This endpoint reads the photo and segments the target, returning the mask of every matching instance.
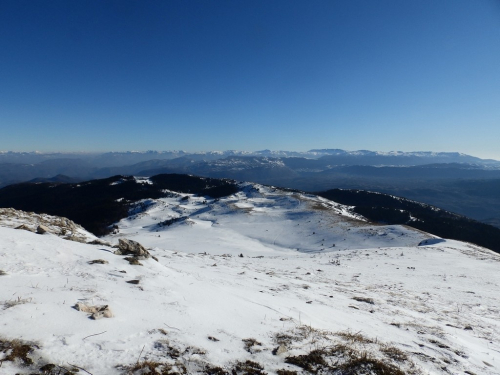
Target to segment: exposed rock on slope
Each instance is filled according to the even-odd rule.
[[[150,253],[139,243],[135,241],[126,239],[119,239],[119,246],[118,244],[119,249],[114,252],[117,255],[132,255],[142,259],[146,259],[150,257]]]
[[[81,226],[66,218],[62,217],[23,211],[10,208],[0,208],[0,226],[35,232],[39,234],[50,233],[68,240],[84,243],[98,240],[95,236],[87,231]]]

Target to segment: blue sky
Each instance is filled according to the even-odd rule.
[[[344,149],[459,151],[479,156],[500,159],[500,4],[497,0],[341,1],[330,0],[200,1],[46,1],[2,0],[0,6],[0,150],[27,151],[104,151],[184,149],[188,151],[236,149],[307,150],[313,148],[340,148]]]

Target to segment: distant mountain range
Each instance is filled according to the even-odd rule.
[[[7,163],[36,164],[47,160],[62,159],[78,159],[87,161],[91,166],[100,167],[112,167],[128,165],[150,160],[166,160],[184,157],[188,157],[193,160],[204,161],[220,159],[233,156],[247,156],[281,158],[300,157],[298,158],[317,159],[327,156],[336,164],[361,165],[416,165],[434,163],[475,163],[500,168],[500,161],[489,159],[484,159],[457,152],[438,152],[420,151],[410,152],[396,151],[384,152],[364,150],[350,151],[339,149],[313,149],[305,152],[291,151],[273,151],[268,149],[257,151],[246,151],[230,150],[222,151],[188,152],[175,150],[171,151],[139,151],[92,153],[52,153],[0,151],[0,164]]]
[[[312,192],[338,188],[361,189],[397,195],[427,203],[495,225],[500,225],[500,165],[500,161],[479,158],[456,152],[380,152],[364,150],[348,151],[337,149],[314,149],[306,152],[264,150],[252,152],[231,150],[189,153],[184,151],[165,151],[89,153],[36,153],[0,152],[0,187],[21,182],[75,182],[120,175],[151,176],[164,173],[188,174],[216,178],[229,178],[241,181],[248,181],[303,190]]]
[[[478,171],[500,171],[500,161],[479,158],[461,153],[415,152],[377,152],[364,150],[348,151],[337,149],[320,149],[304,152],[263,150],[252,152],[230,150],[221,152],[217,151],[192,153],[181,151],[165,151],[90,153],[37,153],[0,152],[0,187],[14,183],[27,181],[38,178],[51,178],[60,174],[79,180],[108,177],[117,174],[128,174],[166,172],[191,173],[221,177],[226,173],[231,173],[236,179],[248,179],[247,175],[253,176],[258,175],[259,180],[273,172],[271,177],[296,177],[308,172],[337,172],[339,167],[351,166],[404,167],[428,165],[428,173],[437,175],[441,173],[429,170],[433,168],[447,169],[449,164],[459,178],[491,178],[492,173]],[[397,175],[412,175],[406,170],[396,172]]]

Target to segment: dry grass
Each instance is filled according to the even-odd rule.
[[[364,336],[361,332],[346,331],[332,332],[315,329],[309,326],[300,326],[279,333],[274,336],[274,341],[287,346],[291,352],[298,350],[306,350],[305,354],[291,355],[285,358],[285,362],[291,365],[299,367],[303,373],[313,374],[372,375],[396,375],[411,374],[416,375],[421,373],[413,362],[409,359],[409,355],[403,351],[395,347]],[[283,375],[288,374],[283,371]]]
[[[31,298],[27,299],[24,299],[20,297],[17,298],[17,299],[5,301],[3,304],[5,310],[6,309],[11,308],[18,305],[27,303],[31,302],[32,299]]]
[[[0,362],[7,361],[16,362],[20,362],[27,366],[34,364],[33,359],[28,356],[39,347],[33,343],[23,342],[19,340],[6,340],[0,339],[0,351],[5,354],[4,359]]]
[[[253,361],[247,360],[244,362],[240,361],[235,364],[231,371],[231,375],[267,375],[267,372],[263,371],[264,370],[263,366]]]
[[[351,299],[358,301],[358,302],[362,302],[374,305],[375,303],[373,299],[372,298],[364,297],[363,297],[356,296]]]
[[[206,375],[229,375],[229,372],[222,368],[218,366],[216,366],[206,365],[203,371],[203,374]]]
[[[91,265],[96,264],[108,264],[109,262],[105,260],[101,259],[94,259],[96,260],[92,260],[87,263]]]
[[[347,345],[337,345],[331,348],[316,349],[304,355],[294,356],[287,357],[285,361],[290,364],[297,366],[312,374],[320,374],[365,375],[403,375],[408,374],[397,366],[389,362],[372,357],[366,352],[360,352]]]
[[[260,351],[261,350],[255,347],[260,346],[262,346],[262,343],[253,338],[249,338],[247,339],[243,339],[245,350],[250,353],[253,354]]]
[[[132,366],[127,369],[127,374],[132,375],[140,375],[144,374],[153,375],[164,375],[183,374],[187,374],[187,370],[184,365],[180,364],[173,365],[171,364],[154,361],[147,360],[145,361],[139,362]]]
[[[395,347],[387,345],[382,345],[380,349],[381,352],[386,356],[397,362],[404,362],[408,360],[408,357],[406,353],[405,353],[401,350]]]
[[[285,362],[299,367],[311,373],[316,374],[322,369],[329,367],[324,357],[328,353],[326,353],[325,349],[316,349],[304,355],[290,356],[285,359]]]
[[[0,352],[3,353],[3,359],[0,360],[0,369],[2,366],[3,362],[12,362],[30,371],[29,374],[34,373],[48,375],[74,375],[79,372],[77,366],[71,365],[68,367],[61,366],[46,362],[38,355],[35,356],[36,359],[31,358],[35,355],[34,351],[41,348],[38,345],[32,342],[28,342],[14,339],[15,340],[9,340],[0,338]]]
[[[346,331],[340,331],[335,333],[336,336],[340,337],[345,340],[352,344],[356,343],[357,344],[372,344],[374,341],[364,336],[359,332],[354,333],[348,330]]]
[[[340,373],[347,375],[359,375],[363,374],[378,375],[404,375],[408,373],[402,370],[396,366],[392,364],[370,357],[365,353],[355,358],[354,358],[340,366]]]

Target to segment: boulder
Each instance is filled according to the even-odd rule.
[[[280,345],[274,349],[273,348],[272,354],[275,355],[279,355],[287,352],[288,350],[286,346],[282,344]]]
[[[132,255],[138,259],[145,259],[151,256],[149,252],[139,243],[135,241],[126,239],[119,239],[118,250],[113,253],[120,255]]]
[[[113,317],[113,314],[111,310],[108,305],[104,305],[106,306],[102,306],[100,310],[92,314],[90,318],[94,320],[97,320],[103,318],[109,318]]]
[[[96,306],[86,305],[80,302],[79,302],[75,304],[74,308],[78,311],[80,311],[91,314],[90,318],[94,320],[97,320],[103,318],[109,318],[113,317],[113,314],[111,310],[108,305]]]
[[[41,224],[37,227],[36,233],[39,234],[43,234],[49,232],[50,232],[49,228]]]

